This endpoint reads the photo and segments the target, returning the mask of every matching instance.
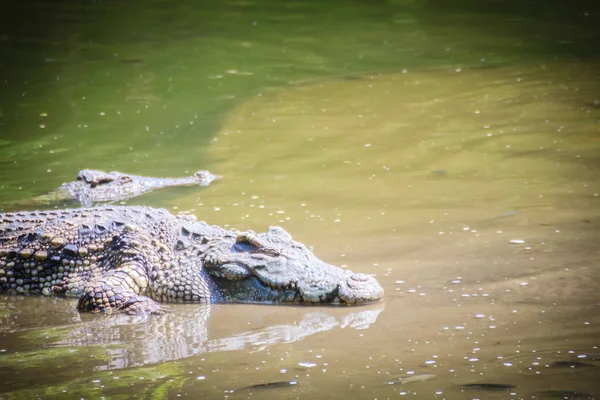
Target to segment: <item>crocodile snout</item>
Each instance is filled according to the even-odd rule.
[[[376,301],[382,299],[384,292],[382,288],[375,278],[366,274],[360,273],[350,273],[344,281],[340,282],[338,288],[340,300],[345,304],[350,305],[367,303]]]

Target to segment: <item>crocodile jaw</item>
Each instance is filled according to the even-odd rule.
[[[313,256],[312,264],[298,268],[292,263],[286,265],[275,262],[261,263],[266,265],[247,266],[240,263],[232,263],[221,265],[222,273],[211,275],[219,291],[218,301],[238,303],[271,303],[357,305],[374,302],[383,299],[383,290],[375,278],[365,274],[353,273],[325,263]]]

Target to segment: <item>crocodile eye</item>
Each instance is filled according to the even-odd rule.
[[[278,251],[270,247],[266,246],[262,240],[258,238],[258,236],[252,232],[244,232],[238,234],[236,238],[236,242],[234,246],[237,251],[244,252],[260,252],[271,255],[276,256],[281,255]]]
[[[251,232],[242,232],[244,233],[239,233],[236,238],[236,244],[241,243],[247,243],[259,248],[263,248],[266,247],[258,237],[257,235]]]

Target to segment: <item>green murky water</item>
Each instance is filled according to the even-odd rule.
[[[0,296],[0,398],[176,398],[395,398],[598,398],[599,359],[600,205],[600,73],[597,11],[594,2],[406,1],[370,2],[163,2],[3,2],[0,16],[0,204],[5,211],[28,207],[25,200],[53,189],[84,168],[113,169],[144,175],[179,176],[204,168],[224,176],[208,188],[171,188],[126,201],[193,213],[213,224],[257,231],[278,223],[329,262],[376,275],[387,293],[384,303],[355,309],[239,306],[178,306],[167,316],[140,320],[128,317],[106,318],[78,314],[71,300]]]

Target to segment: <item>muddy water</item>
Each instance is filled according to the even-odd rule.
[[[127,317],[103,318],[75,313],[73,300],[8,297],[1,301],[0,398],[47,397],[125,398],[134,394],[144,398],[391,398],[403,395],[415,398],[597,398],[600,362],[599,269],[600,120],[598,64],[558,62],[485,68],[413,70],[314,81],[261,92],[229,113],[208,148],[209,167],[226,178],[202,191],[157,192],[127,203],[159,205],[190,213],[215,224],[259,231],[277,223],[330,263],[376,275],[387,293],[383,303],[357,308],[234,306],[177,306],[171,315],[143,320]]]
[[[302,353],[318,365],[297,375],[306,385],[285,393],[303,395],[328,391],[340,397],[385,398],[404,393],[422,398],[521,398],[563,396],[574,390],[578,396],[598,396],[600,329],[598,284],[600,276],[599,230],[600,158],[600,121],[598,64],[550,63],[462,70],[409,71],[321,81],[261,94],[232,112],[211,146],[215,166],[235,184],[215,187],[211,202],[199,202],[237,227],[282,224],[329,261],[376,275],[386,289],[385,310],[375,324],[360,337],[353,332],[331,332],[327,341],[322,337],[309,338],[293,348],[295,357]],[[490,392],[493,386],[461,387],[467,384],[503,384],[516,386],[508,391]],[[324,358],[309,357],[320,348]]]

